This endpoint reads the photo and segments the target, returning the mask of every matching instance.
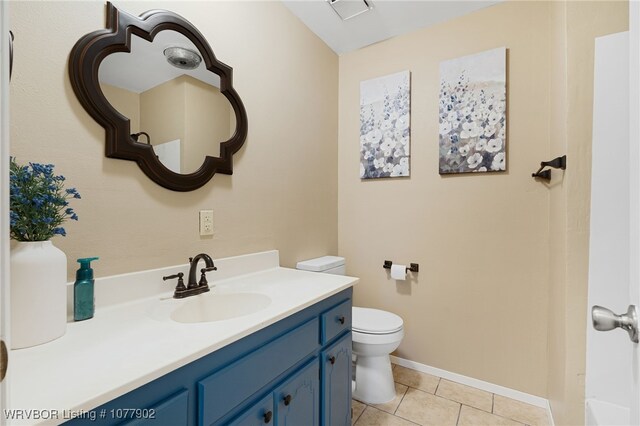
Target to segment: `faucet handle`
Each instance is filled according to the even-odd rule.
[[[178,280],[183,279],[184,273],[180,272],[179,273],[172,275],[164,276],[163,279],[165,281],[170,279],[174,279],[176,278],[180,279]]]
[[[177,287],[176,285],[176,290],[184,290],[186,289],[183,278],[184,277],[184,273],[180,272],[179,273],[172,275],[162,277],[164,281],[177,278],[178,280]]]
[[[206,278],[206,272],[213,271],[217,270],[217,267],[213,266],[211,267],[206,267],[201,269],[201,276],[198,285],[201,286],[207,286],[208,282]]]

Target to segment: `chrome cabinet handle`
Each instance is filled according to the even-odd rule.
[[[631,340],[636,343],[639,343],[638,320],[638,316],[637,307],[634,305],[629,305],[627,312],[625,314],[617,315],[610,310],[600,306],[596,305],[592,307],[592,320],[594,328],[599,331],[608,331],[617,328],[621,328],[627,331]]]

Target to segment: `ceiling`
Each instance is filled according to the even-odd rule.
[[[99,66],[99,82],[117,87],[137,93],[141,93],[167,81],[186,74],[216,87],[220,87],[220,80],[218,75],[207,70],[203,61],[195,70],[185,70],[174,67],[168,63],[163,53],[164,49],[171,46],[181,46],[197,52],[198,50],[192,42],[182,34],[172,30],[158,32],[152,43],[135,35],[131,36],[131,53],[121,52],[108,55]]]
[[[412,0],[366,0],[373,8],[369,11],[345,21],[339,17],[326,0],[282,0],[285,6],[304,23],[334,51],[338,54],[347,53],[383,40],[452,19],[498,3],[503,0],[480,1],[460,1],[456,0],[442,1]],[[343,1],[362,1],[360,0],[339,0]]]
[[[326,0],[282,0],[285,6],[338,54],[346,53],[392,37],[436,24],[498,3],[503,0],[472,0],[468,1],[448,0],[433,1],[425,0],[367,0],[373,9],[343,22]],[[163,54],[165,47],[177,45],[198,51],[184,35],[174,31],[160,31],[152,43],[136,36],[131,37],[131,50],[134,54],[124,53],[110,54],[101,64],[99,71],[99,81],[138,93],[140,93],[179,76],[186,74],[217,87],[220,85],[219,77],[206,69],[202,62],[196,70],[187,71],[176,68],[168,64]],[[362,2],[362,0],[338,0],[342,2]]]

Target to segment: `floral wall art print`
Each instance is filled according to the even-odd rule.
[[[360,87],[360,179],[410,176],[409,164],[410,152],[410,71],[404,71],[398,73],[361,82]]]
[[[443,62],[440,66],[439,140],[439,174],[502,171],[506,169],[506,49],[503,47]]]

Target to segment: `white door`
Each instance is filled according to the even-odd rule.
[[[8,311],[3,304],[8,304],[9,262],[9,241],[5,236],[9,236],[9,184],[8,180],[9,148],[9,113],[8,109],[9,67],[9,54],[8,50],[9,42],[8,13],[8,2],[1,1],[0,6],[0,120],[0,234],[0,291],[0,425],[4,425],[6,421],[4,411],[6,404],[8,380],[4,379],[4,371],[7,365],[6,347],[4,343],[7,335],[8,324],[5,320]]]
[[[622,325],[630,330],[636,310],[629,305],[640,306],[640,127],[639,116],[640,86],[638,40],[639,6],[637,2],[630,2],[630,31],[598,38],[595,42],[594,81],[594,109],[592,159],[592,180],[588,307],[599,305],[608,308],[611,312],[600,309],[596,314],[599,329],[607,329]],[[638,344],[632,341],[632,334],[623,329],[601,333],[590,326],[593,312],[589,312],[589,323],[587,333],[587,357],[585,387],[587,425],[640,425],[640,395],[638,378],[640,367]],[[624,317],[616,317],[612,314],[629,314]]]
[[[164,166],[177,173],[181,173],[181,139],[153,145],[154,151],[160,161]]]
[[[640,3],[636,1],[630,1],[630,41],[629,45],[630,75],[630,149],[630,166],[631,174],[630,197],[630,216],[631,220],[630,245],[630,266],[629,303],[640,308]],[[640,425],[640,349],[638,344],[632,344],[632,373],[630,378],[631,390],[630,420],[632,425]]]

